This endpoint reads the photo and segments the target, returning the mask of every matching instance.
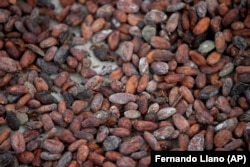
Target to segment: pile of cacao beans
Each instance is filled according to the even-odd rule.
[[[250,0],[59,0],[55,1],[45,0],[1,0],[0,7],[0,166],[71,167],[90,166],[117,167],[145,167],[150,165],[152,151],[250,151]],[[93,56],[104,64],[110,62],[116,65],[100,65],[102,70],[96,70],[96,63],[92,61]],[[90,45],[87,50],[83,48]]]

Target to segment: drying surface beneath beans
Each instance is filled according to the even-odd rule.
[[[1,0],[0,7],[0,166],[39,166],[76,167],[85,166],[124,167],[149,166],[151,160],[150,151],[250,151],[250,7],[250,0],[157,0],[58,0],[54,1],[44,0]]]

